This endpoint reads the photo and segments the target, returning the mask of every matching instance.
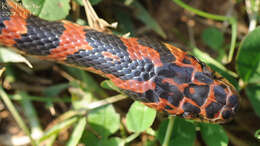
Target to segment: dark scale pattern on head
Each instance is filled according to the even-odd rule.
[[[64,31],[65,29],[62,22],[50,22],[45,20],[39,19],[40,18],[34,16],[30,16],[30,17],[26,19],[28,33],[21,35],[22,37],[21,39],[17,39],[15,40],[16,42],[15,47],[16,47],[25,52],[32,55],[41,55],[46,56],[44,55],[49,55],[51,50],[58,47],[60,42],[60,37]]]
[[[0,35],[3,28],[5,28],[5,26],[3,22],[6,20],[10,20],[10,16],[12,15],[9,8],[6,3],[5,0],[1,1],[0,2],[0,10],[1,8],[0,15]]]
[[[214,81],[208,76],[204,73],[202,72],[196,72],[195,75],[195,79],[199,81],[200,82],[210,84]]]
[[[185,102],[182,107],[183,109],[186,113],[187,115],[187,112],[191,114],[193,114],[198,115],[200,112],[200,108],[197,107],[187,102]]]
[[[159,76],[165,77],[168,78],[172,78],[175,82],[179,84],[186,83],[190,83],[191,81],[191,77],[193,70],[193,68],[187,67],[182,67],[177,65],[173,63],[169,64],[166,64],[162,67],[157,68],[156,70],[156,74]]]
[[[224,105],[217,103],[213,102],[209,104],[206,108],[206,114],[208,118],[214,118],[214,116],[218,111],[219,113],[219,111],[223,106]]]
[[[172,62],[176,60],[175,56],[172,55],[172,54],[167,47],[158,41],[146,38],[140,38],[139,40],[138,38],[138,43],[143,46],[145,46],[153,49],[157,51],[160,55],[160,59],[163,63],[167,63]]]
[[[224,88],[220,86],[215,86],[214,89],[214,94],[217,102],[218,102],[222,104],[226,104],[226,100],[227,94],[225,92]]]
[[[233,95],[229,97],[228,100],[228,105],[226,106],[234,108],[234,112],[235,111],[237,110],[239,105],[238,96],[237,95]]]
[[[208,96],[209,90],[209,86],[207,85],[199,85],[191,84],[190,86],[184,89],[184,95],[189,98],[196,102],[199,106],[203,105]],[[192,89],[194,92],[195,93],[191,93]]]
[[[167,83],[165,83],[155,82],[157,83],[157,87],[156,87],[155,91],[158,96],[158,97],[162,98],[167,99],[168,102],[175,106],[179,106],[180,101],[183,99],[183,95],[182,92],[179,91],[178,87],[171,85]]]

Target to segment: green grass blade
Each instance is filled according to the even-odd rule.
[[[21,117],[13,104],[6,93],[5,92],[1,86],[0,89],[0,95],[2,99],[11,113],[21,129],[23,130],[30,139],[31,140],[31,144],[34,146],[36,146],[36,142],[34,140],[31,136],[31,134],[28,128],[24,122],[24,121]]]
[[[28,98],[24,98],[23,100],[20,100],[20,102],[24,110],[24,114],[25,114],[27,119],[28,119],[31,129],[31,134],[33,138],[37,139],[41,137],[43,133],[38,117],[35,109],[32,103]],[[18,93],[21,97],[25,97],[28,96],[25,92],[22,92]]]
[[[79,142],[83,134],[86,127],[87,121],[86,122],[86,117],[81,117],[83,118],[79,119],[78,123],[76,125],[70,138],[68,143],[65,145],[70,146],[77,146],[77,145]]]

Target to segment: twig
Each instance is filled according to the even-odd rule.
[[[61,122],[50,129],[47,130],[44,134],[39,140],[39,142],[42,142],[54,135],[60,132],[65,130],[71,126],[69,125],[71,125],[78,121],[79,118],[77,117],[72,117],[69,119],[67,119]]]
[[[72,82],[73,81],[77,81],[75,82],[79,83],[81,82],[66,72],[62,70],[56,66],[55,67],[54,65],[53,70],[56,71],[69,81]]]
[[[257,24],[257,15],[259,7],[260,1],[258,0],[253,0],[255,1],[250,0],[246,0],[245,3],[246,4],[246,8],[249,18],[250,22],[249,23],[249,31],[250,31],[254,30]]]
[[[10,86],[6,87],[9,89],[14,89],[26,91],[35,92],[42,92],[45,88],[44,86],[32,85],[34,86],[20,82],[13,82],[15,83],[11,83]],[[5,88],[7,84],[4,84],[4,86]]]
[[[64,113],[55,119],[47,125],[46,129],[49,129],[53,126],[65,120],[67,120],[77,115],[79,115],[79,112],[78,112],[74,110],[69,110],[71,111],[68,111]]]
[[[192,48],[196,47],[196,42],[194,36],[194,32],[191,26],[190,27],[188,23],[187,22],[188,31],[190,43],[190,45]]]
[[[66,119],[68,119],[74,116],[79,115],[84,115],[91,110],[92,110],[105,105],[114,103],[127,98],[128,97],[127,95],[119,94],[120,95],[113,96],[109,98],[107,98],[103,100],[98,101],[90,103],[91,104],[86,105],[86,108],[82,108],[79,110],[71,110],[63,114],[56,119],[48,125],[55,125],[55,124],[60,122]]]
[[[30,82],[39,84],[44,85],[48,85],[53,84],[53,80],[49,79],[51,78],[47,79],[43,77],[33,75],[23,74],[20,76],[28,82]]]
[[[232,15],[234,11],[234,4],[232,0],[230,0],[226,3],[228,3],[228,9],[226,13],[226,17],[232,17]],[[223,23],[223,27],[221,29],[222,31],[227,29],[227,28],[229,24],[229,22],[228,21],[224,21]]]
[[[26,97],[20,97],[19,94],[15,94],[13,95],[8,95],[11,100],[14,100],[19,101],[25,99],[26,99],[39,102],[52,102],[50,103],[58,102],[62,102],[64,103],[71,102],[71,98],[69,97],[57,98],[59,97],[50,97],[46,96],[43,98],[40,96],[35,96],[29,95]]]
[[[10,146],[23,146],[30,145],[30,138],[27,136],[19,136],[8,134],[1,134],[0,137],[0,145],[3,146],[1,145]]]
[[[58,72],[65,78],[71,82],[75,82],[80,85],[83,85],[84,89],[85,88],[89,88],[90,91],[95,91],[97,94],[99,96],[103,98],[103,97],[107,97],[107,93],[99,86],[98,85],[94,79],[89,75],[84,73],[84,68],[78,68],[82,70],[79,72],[80,76],[84,76],[89,79],[87,80],[89,81],[87,81],[83,79],[83,81],[80,80],[75,78],[66,72],[59,68],[55,66],[54,69],[54,70]],[[89,86],[87,87],[87,84],[92,86]]]
[[[100,31],[110,32],[110,30],[106,28],[108,27],[115,28],[116,28],[118,24],[117,23],[117,22],[110,24],[103,19],[99,18],[92,6],[88,0],[83,0],[85,11],[85,12],[87,16],[88,23],[91,28],[96,29]]]
[[[6,68],[4,67],[0,69],[0,78],[4,72],[5,72]]]
[[[108,104],[114,103],[127,98],[129,96],[122,94],[118,94],[120,95],[113,96],[109,98],[104,99],[96,102],[90,103],[88,106],[87,104],[87,109],[91,110]]]
[[[96,22],[95,21],[99,19],[99,18],[95,11],[91,5],[88,0],[83,0],[85,10],[86,16],[87,14],[87,19],[90,27],[94,28],[96,27],[95,24]]]

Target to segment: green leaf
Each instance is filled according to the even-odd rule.
[[[135,13],[135,17],[137,18],[144,23],[147,27],[151,29],[161,36],[161,37],[166,38],[166,34],[165,33],[158,23],[156,21],[147,11],[138,1],[133,1],[132,3],[132,7],[133,6],[136,8]]]
[[[83,137],[81,138],[81,142],[85,144],[85,145],[94,146],[122,146],[124,145],[124,141],[121,139],[117,137],[107,138],[99,138],[95,135],[89,131],[85,132],[87,133],[84,133]]]
[[[260,129],[258,129],[255,133],[255,137],[258,139],[260,139]]]
[[[257,115],[260,116],[260,65],[260,44],[259,40],[260,34],[260,27],[257,27],[254,31],[250,32],[244,39],[240,45],[240,46],[236,60],[236,67],[237,71],[240,75],[244,82],[249,84],[246,87],[246,93]]]
[[[119,146],[123,145],[123,140],[117,137],[112,137],[114,138],[107,139],[103,139],[99,141],[98,145],[101,146]]]
[[[24,63],[31,68],[32,68],[32,66],[28,60],[19,54],[16,53],[8,49],[4,48],[0,48],[0,62],[5,63],[10,63],[8,62],[17,63]]]
[[[92,5],[95,5],[101,2],[103,0],[89,0]],[[83,0],[76,0],[75,1],[79,3],[77,4],[81,4],[79,5],[84,6]]]
[[[107,105],[93,110],[89,113],[88,117],[88,121],[90,125],[97,133],[103,137],[106,137],[114,133],[119,129],[120,123],[120,117],[118,113],[117,113],[112,105]]]
[[[52,97],[56,96],[61,92],[66,89],[70,86],[68,83],[65,83],[61,84],[53,85],[49,87],[44,89],[43,93],[45,94],[43,95],[50,96],[54,96]]]
[[[217,51],[218,50],[220,50],[223,45],[224,41],[224,36],[222,32],[218,29],[214,27],[210,27],[208,28],[203,30],[202,37],[203,42],[211,48]]]
[[[69,13],[70,7],[70,3],[69,5],[70,0],[42,0],[38,1],[34,0],[23,0],[23,2],[26,8],[30,10],[33,14],[38,16],[41,18],[52,21],[57,20],[64,19]]]
[[[70,7],[70,3],[69,5],[70,0],[45,0],[45,2],[43,6],[42,7],[41,13],[39,15],[40,18],[42,18],[53,21],[56,20],[64,19],[69,13]]]
[[[171,135],[169,146],[193,146],[195,141],[196,135],[195,127],[192,123],[187,121],[184,119],[177,117],[176,116],[174,123],[173,131]],[[157,133],[157,138],[162,145],[166,132],[169,120],[166,120],[162,122]]]
[[[126,119],[126,125],[128,129],[129,130],[133,132],[141,132],[149,128],[152,124],[155,119],[156,115],[156,111],[155,110],[148,107],[144,105],[137,101],[135,101],[131,106],[127,114]]]
[[[86,121],[86,117],[82,117],[78,122],[75,128],[74,129],[72,134],[70,138],[68,144],[67,142],[67,146],[77,146],[78,142],[79,144],[80,138],[81,138],[83,134],[87,123]]]
[[[87,145],[91,146],[95,146],[99,145],[97,144],[100,140],[98,137],[89,131],[88,131],[84,132],[84,133],[81,139],[81,143],[83,143],[87,146]]]
[[[250,32],[244,39],[240,45],[240,46],[236,60],[236,67],[237,71],[240,75],[242,79],[246,82],[259,82],[260,80],[260,40],[259,42],[260,34],[260,27],[257,27],[254,31]]]
[[[82,25],[87,25],[86,21],[84,19],[78,18],[76,21],[77,24]]]
[[[101,82],[101,86],[106,89],[114,90],[120,92],[120,89],[116,86],[115,85],[111,80],[106,80]]]
[[[246,87],[246,92],[247,96],[249,99],[254,109],[254,110],[259,117],[260,117],[260,85],[256,85],[250,84]]]
[[[227,146],[228,144],[228,138],[222,126],[214,124],[200,123],[200,125],[202,137],[206,144],[210,146]]]
[[[44,0],[22,0],[22,2],[25,8],[29,10],[33,15],[37,15],[38,16],[40,14],[42,7],[44,4]]]

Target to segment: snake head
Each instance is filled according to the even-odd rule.
[[[161,109],[172,115],[179,115],[187,119],[189,119],[211,123],[224,123],[231,120],[234,116],[239,106],[238,95],[236,91],[232,85],[226,80],[222,78],[216,78],[213,71],[208,67],[200,62],[197,61],[198,64],[186,65],[174,63],[170,63],[161,67],[156,69],[156,73],[157,77],[155,80],[157,86],[155,91],[159,98],[159,104]],[[196,68],[196,67],[200,66],[200,69]]]

